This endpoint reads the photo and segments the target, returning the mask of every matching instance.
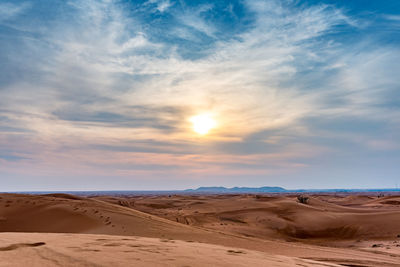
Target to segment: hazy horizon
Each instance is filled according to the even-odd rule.
[[[352,193],[374,193],[396,192],[400,191],[400,188],[396,187],[397,188],[316,188],[312,189],[308,188],[285,188],[277,186],[265,186],[268,187],[278,187],[286,190],[281,192],[275,191],[257,191],[255,190],[263,187],[224,187],[222,188],[229,190],[225,193],[229,194],[236,193],[240,194],[245,193],[243,194],[271,193],[275,194],[300,193],[338,193],[343,192]],[[176,189],[160,189],[162,190],[154,189],[145,189],[141,190],[129,189],[114,189],[86,190],[36,190],[4,191],[0,191],[0,193],[19,193],[36,194],[57,193],[78,194],[83,193],[85,196],[85,193],[98,193],[102,194],[123,193],[170,193],[175,192],[187,194],[195,194],[200,193],[200,194],[209,192],[210,193],[215,192],[223,194],[224,191],[210,191],[206,189],[218,188],[221,186],[205,186],[203,187],[194,188]],[[237,188],[241,189],[245,188],[250,190],[244,191],[228,191]]]
[[[279,186],[289,189],[372,188],[397,188],[400,180],[400,2],[395,0],[382,1],[284,0],[191,1],[157,0],[131,1],[120,0],[56,1],[4,0],[0,5],[0,191],[139,190],[179,190],[204,186],[246,187]]]

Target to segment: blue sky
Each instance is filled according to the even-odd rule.
[[[78,0],[62,1],[37,0],[33,1],[0,1],[0,191],[15,190],[179,189],[213,185],[232,186],[282,186],[288,188],[338,188],[397,187],[400,180],[400,1],[296,1],[292,0],[194,1],[152,0],[144,1]],[[206,114],[214,119],[217,126],[204,136],[193,131],[192,117]]]

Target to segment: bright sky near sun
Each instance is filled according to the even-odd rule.
[[[0,191],[14,190],[179,189],[203,186],[279,186],[294,188],[392,187],[400,183],[400,1],[266,0],[200,1],[148,0],[143,1],[85,0],[56,1],[52,0],[2,0],[0,7]]]
[[[215,120],[213,119],[212,115],[208,114],[201,114],[194,116],[189,120],[192,122],[193,126],[193,130],[197,133],[203,135],[207,134],[211,130],[217,126],[217,124]]]

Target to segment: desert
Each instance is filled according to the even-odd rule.
[[[400,267],[400,0],[141,0],[0,0],[0,267],[161,266],[181,267],[294,266]]]
[[[124,266],[128,265],[137,266],[254,266],[398,266],[400,262],[400,197],[396,195],[317,194],[309,195],[307,203],[300,203],[295,194],[209,194],[153,195],[102,195],[76,196],[65,194],[30,195],[24,194],[1,194],[0,199],[0,257],[2,266],[22,266],[28,263],[32,266]]]

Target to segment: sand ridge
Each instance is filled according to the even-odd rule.
[[[308,241],[317,242],[320,238],[324,243],[328,240],[389,239],[396,238],[400,231],[400,205],[394,205],[399,197],[393,196],[381,198],[367,196],[351,196],[339,197],[330,195],[326,196],[311,196],[308,205],[298,203],[296,196],[286,195],[273,196],[253,195],[211,195],[206,197],[202,196],[173,196],[141,197],[99,198],[106,201],[126,206],[185,224],[248,236],[269,239],[271,238],[304,242]],[[371,203],[375,203],[372,208]]]
[[[86,198],[67,195],[38,195],[0,194],[0,232],[25,232],[58,233],[103,234],[130,237],[143,237],[191,243],[201,243],[205,245],[215,245],[233,248],[229,250],[245,250],[305,260],[309,260],[346,266],[397,266],[400,261],[400,254],[396,252],[396,245],[398,225],[399,211],[390,204],[380,204],[379,208],[360,205],[350,207],[335,203],[334,198],[330,200],[323,196],[313,196],[307,205],[298,203],[295,196],[224,195],[220,196],[136,196],[126,197],[104,196]],[[335,238],[323,232],[332,229],[332,221],[340,226],[339,221],[352,227],[359,227],[362,231],[348,235],[344,229],[343,235]],[[289,227],[297,227],[301,229],[322,229],[318,236],[297,236],[281,230]],[[38,247],[30,247],[28,245],[46,241],[38,239],[21,240],[9,244],[19,247],[15,251],[43,249]],[[358,239],[368,228],[376,223],[378,230],[364,237],[363,241]],[[385,251],[379,247],[372,248],[373,244],[385,242]]]

